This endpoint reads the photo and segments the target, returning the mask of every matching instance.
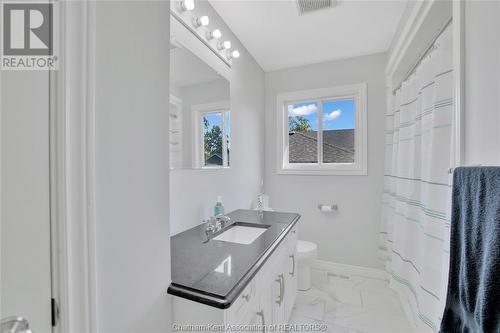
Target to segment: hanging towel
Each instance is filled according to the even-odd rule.
[[[446,304],[441,324],[440,333],[500,333],[500,167],[460,167],[455,170],[453,180],[450,250],[450,266]]]

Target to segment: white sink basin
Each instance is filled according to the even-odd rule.
[[[262,225],[264,226],[255,227],[244,225],[234,225],[225,231],[221,234],[213,238],[213,240],[223,241],[228,242],[242,244],[250,244],[254,241],[263,233],[267,230],[268,226]]]

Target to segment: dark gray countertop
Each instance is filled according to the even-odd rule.
[[[237,210],[227,215],[231,218],[231,224],[237,222],[255,223],[269,226],[266,231],[250,244],[241,244],[212,240],[206,242],[207,238],[205,231],[206,225],[202,224],[171,237],[171,265],[172,283],[168,289],[168,293],[220,308],[228,308],[234,300],[258,271],[277,246],[300,218],[299,214],[291,213],[264,211],[260,216],[258,211],[250,210]]]

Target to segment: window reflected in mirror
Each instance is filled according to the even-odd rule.
[[[211,67],[188,49],[177,42],[172,41],[170,48],[170,144],[170,169],[208,168],[224,168],[230,166],[231,135],[230,114],[230,85],[228,80],[219,74]]]
[[[229,166],[230,146],[230,110],[221,110],[219,111],[206,111],[200,113],[202,128],[201,127],[203,143],[201,152],[202,156],[203,166],[208,167]]]

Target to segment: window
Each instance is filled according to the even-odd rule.
[[[367,175],[366,108],[366,84],[349,85],[315,90],[286,93],[278,95],[278,173],[285,174],[357,175]]]
[[[229,103],[225,102],[213,103],[193,106],[193,113],[195,132],[194,149],[195,161],[196,167],[207,168],[214,168],[229,167],[230,163],[230,116]]]

